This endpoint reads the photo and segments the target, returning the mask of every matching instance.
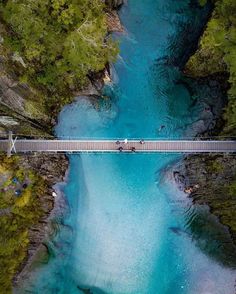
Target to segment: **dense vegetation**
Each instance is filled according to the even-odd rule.
[[[38,224],[44,213],[43,203],[41,197],[39,196],[45,194],[45,186],[44,181],[30,170],[26,170],[21,167],[21,161],[16,156],[9,159],[4,156],[0,156],[0,266],[0,293],[11,293],[12,281],[13,278],[26,256],[29,243],[29,229]]]
[[[116,44],[107,37],[107,28],[103,2],[100,0],[4,0],[0,6],[0,13],[1,21],[4,25],[5,32],[1,32],[4,36],[4,46],[8,50],[9,58],[12,62],[11,66],[20,77],[22,82],[26,82],[41,89],[44,93],[46,104],[52,108],[68,102],[74,92],[87,84],[89,74],[102,70],[107,62],[114,60],[118,50]]]
[[[187,72],[192,76],[197,77],[206,77],[216,73],[228,72],[228,77],[229,87],[228,94],[229,102],[225,109],[224,115],[225,125],[222,131],[223,135],[232,136],[236,136],[236,0],[208,0],[214,3],[215,6],[211,17],[201,38],[198,50],[190,59],[186,67]],[[231,232],[234,243],[236,244],[236,217],[235,212],[236,180],[235,156],[226,155],[222,156],[200,156],[196,157],[196,164],[200,173],[196,177],[202,187],[200,194],[192,196],[200,204],[206,203],[211,207],[211,211],[216,215],[220,217],[221,222],[229,227]],[[205,5],[207,0],[199,0],[200,5]],[[200,175],[205,170],[207,174]],[[189,160],[194,162],[194,157]]]
[[[236,180],[236,156],[233,154],[229,155],[215,154],[201,155],[198,154],[189,156],[184,159],[185,175],[188,178],[190,187],[199,186],[192,192],[191,196],[195,203],[202,205],[207,205],[210,207],[210,211],[216,216],[220,218],[221,223],[229,227],[234,246],[231,247],[232,243],[231,241],[227,244],[222,244],[221,248],[215,249],[212,251],[217,252],[226,250],[225,255],[224,262],[236,268],[236,216],[235,212]],[[222,236],[218,235],[215,236],[215,241],[221,238],[225,234],[221,234]],[[209,229],[205,232],[210,235],[214,232]],[[202,226],[197,227],[193,230],[203,230]],[[196,219],[193,224],[195,226],[200,220]],[[207,227],[209,223],[205,222],[204,226]],[[230,249],[232,255],[229,255],[228,249]],[[206,246],[212,250],[212,247]],[[202,244],[203,248],[206,245]],[[217,226],[215,222],[216,228]]]
[[[225,122],[226,120],[225,132],[232,135],[236,135],[236,0],[214,0],[215,4],[215,8],[213,14],[201,39],[199,49],[196,53],[189,61],[187,65],[187,69],[192,75],[199,76],[206,76],[210,74],[225,71],[229,71],[229,78],[230,88],[228,93],[229,95],[229,104],[225,111]],[[202,0],[199,2],[203,5],[206,1]]]

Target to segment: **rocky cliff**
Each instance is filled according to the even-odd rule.
[[[23,169],[30,169],[41,176],[45,182],[46,187],[46,193],[43,195],[41,195],[41,208],[44,212],[44,216],[40,220],[40,222],[32,227],[29,232],[29,239],[30,243],[27,252],[27,256],[22,263],[18,272],[14,279],[14,286],[18,286],[21,281],[25,278],[28,273],[29,268],[32,262],[37,259],[42,260],[42,255],[45,256],[47,249],[43,243],[45,236],[50,234],[52,229],[51,224],[51,219],[52,211],[60,209],[59,205],[62,200],[59,192],[54,188],[54,185],[59,183],[65,181],[65,175],[68,168],[68,160],[65,155],[49,155],[51,154],[44,155],[42,154],[37,156],[33,156],[27,155],[21,158],[21,165]]]
[[[236,207],[235,205],[236,187],[236,158],[235,154],[217,154],[213,155],[205,154],[187,155],[182,162],[173,168],[173,177],[180,190],[185,192],[187,197],[192,198],[195,204],[208,205],[212,214],[219,217],[220,222],[228,228],[231,234],[233,243],[236,245],[236,216],[234,212]],[[210,138],[219,140],[224,139],[229,139],[223,137],[221,132],[224,126],[224,118],[223,120],[224,109],[227,104],[227,91],[229,87],[228,78],[228,74],[223,72],[196,79],[188,85],[191,94],[196,98],[194,103],[199,103],[199,98],[202,105],[202,113],[198,121],[191,126],[190,130],[190,134],[204,139]],[[234,255],[236,260],[236,249]]]
[[[0,66],[2,66],[0,77],[0,136],[3,136],[10,130],[17,134],[28,135],[40,135],[51,134],[51,126],[53,125],[53,121],[47,113],[44,108],[43,103],[40,103],[40,95],[32,88],[25,84],[20,83],[17,78],[4,71],[4,62]]]
[[[228,226],[236,245],[236,223],[235,204],[236,182],[236,172],[235,168],[236,164],[236,156],[227,154],[222,155],[220,154],[210,155],[195,155],[187,156],[182,163],[175,168],[173,174],[175,180],[180,190],[185,191],[187,197],[191,197],[195,203],[202,205],[209,205],[212,213],[219,217],[222,224]]]
[[[124,0],[105,0],[105,2],[109,7],[113,9],[117,9],[122,5],[124,4]]]

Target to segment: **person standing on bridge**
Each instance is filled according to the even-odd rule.
[[[117,149],[121,152],[123,151],[123,147],[121,146]]]
[[[132,152],[136,152],[136,148],[134,147],[132,147],[131,150]]]
[[[127,144],[128,143],[128,139],[124,139],[124,144]]]

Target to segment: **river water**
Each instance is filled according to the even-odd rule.
[[[193,294],[233,294],[235,272],[200,250],[198,244],[187,230],[188,225],[196,216],[190,200],[171,185],[171,177],[165,169],[175,161],[181,159],[180,155],[160,154],[102,154],[86,155],[70,155],[70,169],[66,186],[63,188],[67,203],[67,212],[58,222],[59,230],[48,243],[51,254],[49,261],[33,271],[32,277],[25,287],[24,293],[73,293],[82,293],[85,288],[84,293],[135,294],[176,294],[180,293]],[[191,4],[195,1],[181,0],[130,0],[120,11],[120,17],[126,29],[124,34],[113,36],[120,41],[121,53],[113,69],[113,84],[104,88],[104,97],[99,101],[86,99],[81,97],[74,103],[64,108],[59,117],[59,123],[56,129],[58,137],[85,138],[182,138],[187,128],[196,120],[199,113],[198,107],[193,105],[191,97],[186,87],[179,82],[180,74],[176,61],[189,46],[183,39],[187,32],[194,37],[198,28],[203,22],[205,11]]]

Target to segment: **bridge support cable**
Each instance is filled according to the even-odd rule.
[[[13,138],[13,134],[11,130],[9,133],[8,140],[7,157],[11,157],[12,153],[13,150],[14,152],[15,154],[16,152],[15,144],[17,139],[17,138],[16,136],[14,140]]]

